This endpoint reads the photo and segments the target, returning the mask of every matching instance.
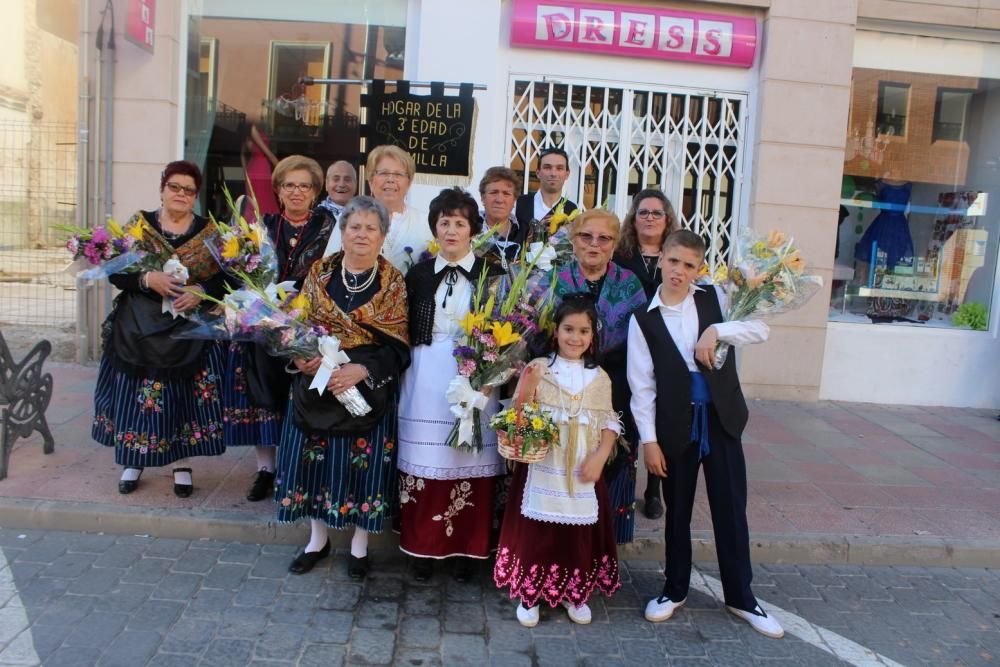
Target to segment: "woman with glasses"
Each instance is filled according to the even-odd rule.
[[[142,232],[137,248],[161,257],[175,256],[187,271],[187,279],[178,278],[179,272],[148,271],[113,274],[109,281],[120,290],[102,330],[103,352],[95,394],[95,414],[91,436],[99,443],[114,448],[116,463],[124,468],[117,488],[122,495],[136,491],[144,468],[173,466],[174,494],[185,499],[193,493],[192,468],[182,465],[187,457],[220,455],[224,452],[222,404],[219,389],[223,366],[221,346],[216,342],[175,337],[191,325],[188,320],[162,308],[167,301],[180,316],[202,307],[201,293],[219,298],[225,293],[225,278],[205,244],[215,233],[208,220],[192,212],[203,177],[198,167],[189,161],[170,162],[161,174],[159,209],[139,212],[129,222]]]
[[[661,248],[666,237],[678,228],[676,214],[668,198],[659,189],[643,189],[636,194],[623,224],[621,237],[612,261],[634,273],[642,283],[647,299],[657,290],[661,282],[661,274],[659,266]],[[662,480],[651,473],[647,473],[647,483],[645,491],[643,512],[648,519],[659,519],[663,514],[664,509],[660,498]]]
[[[370,151],[366,164],[366,174],[370,195],[385,206],[391,217],[390,227],[382,248],[382,255],[405,275],[412,266],[420,260],[433,237],[426,223],[426,214],[407,205],[406,197],[415,176],[415,164],[411,155],[402,149],[392,145],[381,145]],[[342,249],[339,232],[335,230],[326,246],[324,257]]]
[[[230,342],[223,388],[226,446],[255,446],[257,473],[246,496],[249,501],[256,502],[271,496],[274,490],[276,449],[280,436],[283,413],[287,402],[290,379],[284,368],[284,361],[268,356],[262,347],[247,343]],[[300,287],[313,264],[320,257],[337,222],[329,210],[315,205],[323,185],[323,171],[313,159],[299,155],[291,155],[279,161],[273,171],[271,181],[272,189],[278,200],[279,213],[262,215],[262,220],[275,250],[278,271],[277,282],[294,281]]]
[[[596,297],[600,320],[595,344],[599,364],[611,378],[613,410],[622,414],[627,449],[619,447],[605,471],[614,517],[616,539],[620,544],[630,542],[634,533],[635,486],[636,482],[635,431],[630,412],[625,359],[629,316],[647,301],[641,282],[635,274],[612,261],[614,250],[619,240],[621,225],[616,215],[604,209],[593,209],[581,214],[572,222],[569,231],[575,259],[557,272],[554,292],[558,303],[566,294],[587,291]]]

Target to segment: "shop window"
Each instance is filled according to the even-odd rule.
[[[1000,149],[1000,66],[983,72],[984,62],[938,57],[922,65],[932,71],[896,71],[856,67],[853,76],[830,313],[831,321],[934,327],[984,328],[989,324],[995,286],[1000,226],[1000,171],[996,166]],[[907,141],[892,141],[891,137],[905,134]]]
[[[884,81],[879,83],[878,94],[878,104],[876,120],[878,134],[902,137],[906,137],[907,121],[909,106],[910,85]]]
[[[339,3],[290,0],[277,4],[260,0],[202,0],[188,4],[198,9],[188,14],[188,53],[186,77],[185,158],[198,163],[205,175],[200,211],[225,213],[224,186],[235,196],[246,193],[244,170],[251,166],[254,183],[267,190],[270,169],[264,146],[279,159],[295,153],[312,157],[324,168],[341,158],[358,166],[361,86],[356,84],[300,85],[300,76],[343,79],[397,79],[403,76],[407,0],[357,0]]]
[[[933,134],[933,141],[966,141],[965,132],[966,122],[970,103],[974,91],[956,89],[938,88],[935,110]]]

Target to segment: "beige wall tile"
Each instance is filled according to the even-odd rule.
[[[850,103],[850,87],[803,83],[771,79],[761,82],[760,123],[758,136],[761,142],[779,142],[843,148],[846,142],[847,122]]]
[[[773,0],[768,15],[820,21],[855,24],[857,17],[857,0],[811,0],[805,3],[801,0]]]
[[[836,85],[850,85],[854,36],[854,25],[773,17],[769,17],[764,25],[763,52],[761,78]]]
[[[179,74],[178,57],[179,46],[174,39],[161,39],[158,34],[154,55],[149,53],[130,43],[120,47],[132,51],[128,56],[119,58],[115,68],[115,98],[172,101],[178,100],[179,90],[178,86]]]
[[[979,7],[983,10],[1000,10],[1000,0],[979,0]]]
[[[745,397],[749,400],[775,400],[809,402],[818,401],[820,397],[819,388],[815,387],[804,387],[784,385],[771,385],[741,382]],[[752,402],[749,406],[752,420],[754,407]]]
[[[977,27],[988,29],[1000,30],[1000,9],[980,9],[978,13],[977,23]]]
[[[765,234],[772,229],[781,231],[795,238],[795,242],[810,266],[826,269],[832,269],[834,262],[834,247],[837,229],[838,205],[834,199],[830,199],[831,205],[827,207],[803,207],[763,203],[756,203],[751,206],[750,215],[750,224],[757,234]],[[839,197],[839,183],[835,194]]]
[[[147,210],[156,209],[160,204],[158,191],[160,175],[164,165],[168,160],[158,163],[131,163],[118,161],[114,164],[112,177],[115,183],[128,185],[125,187],[114,187],[113,215],[117,221],[125,221],[138,210]]]
[[[177,107],[173,104],[140,99],[130,100],[118,99],[115,104],[114,157],[116,164],[152,164],[161,165],[175,159],[177,120]],[[131,177],[118,182],[119,186],[136,183]],[[116,196],[120,194],[121,187],[115,187]],[[158,182],[153,184],[154,193]]]
[[[754,165],[754,183],[751,202],[821,208],[826,210],[835,209],[838,203],[842,177],[844,152],[839,149],[776,143],[760,143],[756,148],[756,157]]]
[[[977,6],[958,6],[943,4],[948,0],[939,0],[933,4],[903,0],[859,0],[858,18],[871,18],[893,20],[904,20],[920,23],[965,27],[975,27],[977,19]]]
[[[739,354],[741,380],[747,384],[792,386],[819,389],[826,332],[825,327],[787,327],[775,325],[771,327],[771,334],[768,342],[743,348]]]

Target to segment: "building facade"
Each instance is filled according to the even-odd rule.
[[[326,164],[338,158],[357,162],[362,86],[352,83],[302,87],[299,76],[480,83],[470,178],[455,180],[473,189],[488,166],[505,164],[521,172],[531,190],[535,157],[543,146],[558,144],[570,152],[572,173],[565,194],[587,207],[605,205],[623,215],[631,196],[644,186],[660,186],[675,204],[683,224],[709,239],[711,263],[727,263],[737,231],[780,229],[793,236],[826,287],[802,309],[772,320],[772,339],[741,357],[741,374],[750,396],[992,407],[1000,406],[1000,295],[996,271],[1000,230],[1000,0],[779,0],[580,2],[565,0],[400,0],[327,3],[244,0],[136,0],[116,6],[118,27],[128,25],[128,12],[145,12],[151,44],[136,39],[117,46],[113,87],[112,208],[117,218],[154,203],[161,165],[182,155],[203,165],[208,183],[201,205],[212,208],[223,184],[238,191],[252,126],[265,135],[276,154],[305,153]],[[81,61],[94,62],[91,50],[103,3],[83,1]],[[414,185],[410,204],[423,209],[440,186]],[[92,107],[97,101],[93,77],[80,73]]]

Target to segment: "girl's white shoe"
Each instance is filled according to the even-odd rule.
[[[516,612],[517,619],[522,626],[530,628],[536,626],[539,621],[539,604],[529,609],[524,607],[522,603],[519,603]]]
[[[587,604],[583,604],[579,606],[573,606],[569,601],[563,601],[562,606],[567,610],[570,620],[578,624],[590,624],[592,620],[592,614],[591,610]]]

